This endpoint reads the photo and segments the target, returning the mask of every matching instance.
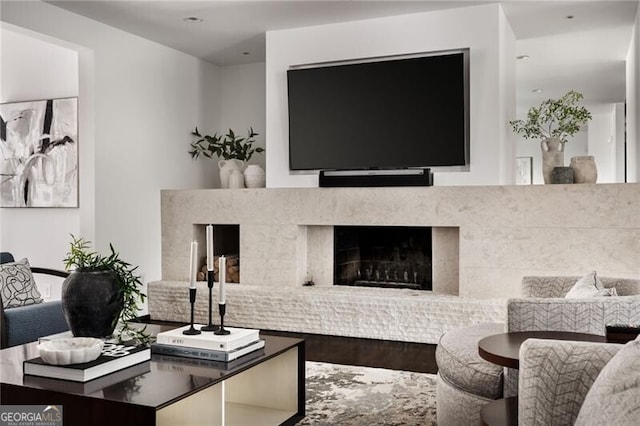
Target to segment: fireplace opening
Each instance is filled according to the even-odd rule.
[[[334,280],[336,285],[394,288],[407,288],[421,290],[432,290],[432,236],[431,227],[341,226],[334,226]]]
[[[226,282],[236,283],[240,283],[240,226],[236,224],[213,224],[214,281],[219,282],[219,259],[222,254],[226,259],[226,273],[225,278]],[[205,281],[207,272],[206,224],[194,224],[195,232],[195,237],[199,244],[198,273],[196,279],[199,281]]]

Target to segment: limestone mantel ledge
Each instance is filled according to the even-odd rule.
[[[395,188],[323,188],[162,190],[162,279],[168,281],[187,281],[190,240],[203,237],[203,224],[240,224],[241,283],[267,287],[299,288],[307,272],[312,272],[319,287],[332,285],[333,225],[434,226],[434,291],[474,298],[519,297],[521,278],[526,275],[581,275],[594,269],[604,276],[639,277],[640,270],[640,184],[577,184],[571,185],[493,186]]]

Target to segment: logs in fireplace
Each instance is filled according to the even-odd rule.
[[[335,226],[334,231],[334,276],[336,285],[395,288],[407,288],[419,290],[432,290],[432,270],[431,227],[344,226]]]

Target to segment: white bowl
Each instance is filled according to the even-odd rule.
[[[102,340],[96,338],[82,337],[55,339],[41,342],[38,346],[40,356],[45,363],[55,365],[65,365],[89,362],[98,358],[102,350],[104,343]]]

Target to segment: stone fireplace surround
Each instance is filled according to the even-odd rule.
[[[346,188],[207,190],[168,190],[162,192],[162,281],[149,284],[149,312],[153,319],[186,321],[188,317],[186,291],[189,259],[189,243],[194,237],[204,245],[204,227],[207,223],[240,225],[241,284],[228,284],[228,324],[259,328],[432,343],[446,330],[479,322],[505,320],[506,298],[519,296],[520,281],[524,275],[581,275],[593,269],[606,276],[637,277],[640,273],[640,184],[599,184],[595,185],[562,185],[401,188]],[[418,296],[411,290],[357,288],[339,289],[333,286],[333,225],[428,226],[433,227],[433,292]],[[205,287],[201,282],[201,296],[196,313],[199,321],[206,320]],[[307,274],[311,274],[317,286],[301,287]]]

